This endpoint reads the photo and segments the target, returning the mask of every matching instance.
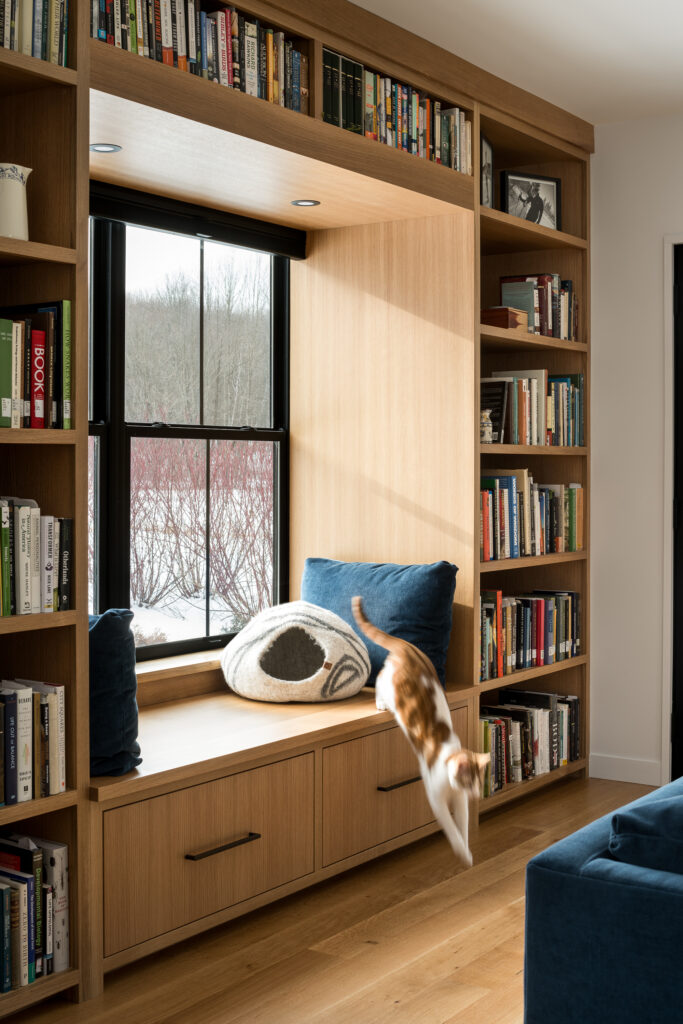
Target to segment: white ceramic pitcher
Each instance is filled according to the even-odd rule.
[[[0,236],[29,240],[26,190],[26,183],[33,169],[7,163],[0,163]]]

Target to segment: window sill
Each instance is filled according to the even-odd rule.
[[[212,692],[220,691],[226,687],[220,668],[220,653],[213,650],[140,662],[135,666],[138,683],[138,706],[142,707]]]

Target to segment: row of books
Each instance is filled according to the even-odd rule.
[[[445,109],[440,102],[415,89],[376,72],[327,48],[323,48],[323,120],[345,129],[467,174],[472,174],[472,145],[471,124],[464,111],[458,107]]]
[[[5,805],[20,803],[55,795],[66,791],[66,734],[65,689],[63,685],[19,679],[2,681],[0,692],[0,794]]]
[[[528,316],[528,329],[529,333],[565,340],[575,341],[578,336],[578,301],[572,280],[562,280],[559,274],[539,274],[501,277],[501,305],[524,310]]]
[[[67,67],[67,47],[69,12],[69,0],[5,0],[0,6],[0,46],[30,56],[61,66]]]
[[[492,756],[484,782],[484,797],[489,797],[513,783],[517,783],[546,774],[580,758],[580,700],[577,696],[508,689],[499,691],[499,703],[480,707],[479,730],[480,749]]]
[[[480,592],[481,681],[500,678],[518,671],[552,664],[581,656],[581,603],[579,593],[570,591],[535,590],[528,594],[508,596],[497,590]]]
[[[0,616],[45,613],[71,610],[72,549],[72,519],[42,514],[36,500],[10,496],[0,496]]]
[[[482,469],[480,499],[480,561],[517,558],[555,553],[582,551],[584,544],[584,491],[580,483],[541,484],[535,482],[528,469],[509,469]]]
[[[53,302],[0,309],[0,427],[17,429],[22,427],[35,428],[71,429],[71,300]]]
[[[546,369],[492,371],[491,376],[481,379],[480,386],[481,408],[490,410],[492,432],[491,443],[528,445],[533,446],[583,446],[585,442],[584,421],[585,391],[583,374],[549,375]]]
[[[228,6],[207,12],[200,9],[200,0],[91,0],[91,35],[109,44],[302,113],[309,113],[309,57],[281,32]]]
[[[69,868],[68,845],[58,841],[15,833],[0,836],[0,991],[4,993],[31,984],[40,978],[66,971],[69,967]]]

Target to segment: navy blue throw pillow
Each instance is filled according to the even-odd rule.
[[[652,800],[616,813],[612,817],[609,852],[617,860],[648,869],[683,874],[683,796],[675,796],[657,800]]]
[[[90,681],[90,769],[92,775],[123,775],[141,763],[140,747],[137,741],[138,730],[137,683],[135,668],[135,642],[130,627],[133,614],[129,609],[109,609],[100,615],[89,617]]]
[[[366,616],[380,629],[410,642],[431,659],[441,683],[445,685],[446,657],[450,636],[457,567],[445,561],[429,564],[406,565],[386,563],[351,563],[321,558],[308,558],[305,563],[302,579],[301,599],[334,612],[352,626],[367,646],[371,662],[369,685],[373,685],[388,653],[359,632],[352,614],[351,597],[361,595]]]

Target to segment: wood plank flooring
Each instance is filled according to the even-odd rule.
[[[522,987],[525,865],[531,856],[585,824],[648,791],[647,787],[596,780],[568,780],[484,819],[472,838],[474,868],[461,870],[441,835],[429,838],[109,975],[103,996],[80,1006],[56,1000],[14,1017],[15,1024],[225,1024],[479,1024],[521,1024],[523,1011]]]

